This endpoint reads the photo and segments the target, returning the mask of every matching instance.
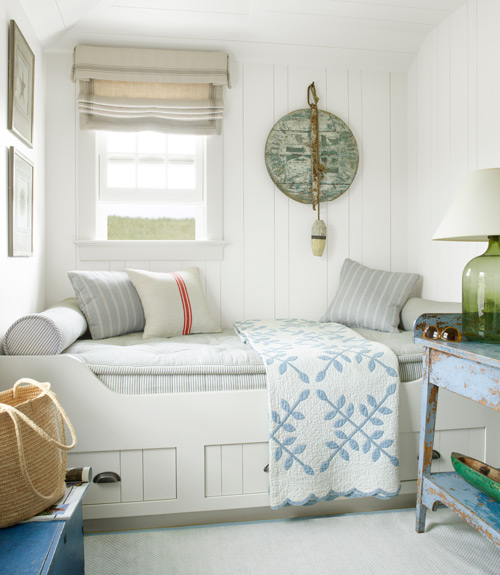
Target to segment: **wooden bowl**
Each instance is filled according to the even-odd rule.
[[[466,481],[470,484],[495,500],[500,503],[500,471],[497,469],[485,463],[459,453],[453,452],[451,454],[452,464],[458,474]]]

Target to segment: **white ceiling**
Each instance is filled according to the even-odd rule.
[[[19,0],[43,45],[48,49],[70,49],[77,43],[89,43],[106,45],[119,44],[134,37],[145,39],[151,44],[165,44],[165,40],[175,43],[190,41],[210,43],[251,43],[301,46],[306,47],[415,54],[430,30],[445,19],[466,0]]]

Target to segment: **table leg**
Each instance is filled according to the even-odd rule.
[[[438,392],[439,388],[429,382],[429,371],[430,351],[428,348],[424,357],[424,369],[422,385],[421,410],[421,420],[419,449],[418,472],[417,500],[416,511],[416,528],[417,532],[421,533],[425,531],[426,508],[422,503],[423,495],[423,481],[424,477],[430,475],[432,458],[438,396]]]

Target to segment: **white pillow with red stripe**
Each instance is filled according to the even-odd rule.
[[[143,338],[168,337],[198,333],[221,332],[220,327],[211,314],[205,299],[201,285],[199,269],[195,267],[180,271],[167,273],[162,273],[131,269],[125,270],[139,295],[144,311],[146,321]]]

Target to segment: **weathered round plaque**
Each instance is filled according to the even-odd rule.
[[[291,198],[301,203],[312,204],[311,181],[311,142],[310,109],[299,109],[281,118],[272,128],[267,140],[265,150],[265,163],[270,176],[277,188]],[[321,161],[326,170],[320,184],[320,201],[331,201],[343,194],[351,185],[356,175],[359,162],[359,154],[356,141],[349,127],[338,117],[331,113],[320,110],[318,114],[319,118],[319,141]]]

